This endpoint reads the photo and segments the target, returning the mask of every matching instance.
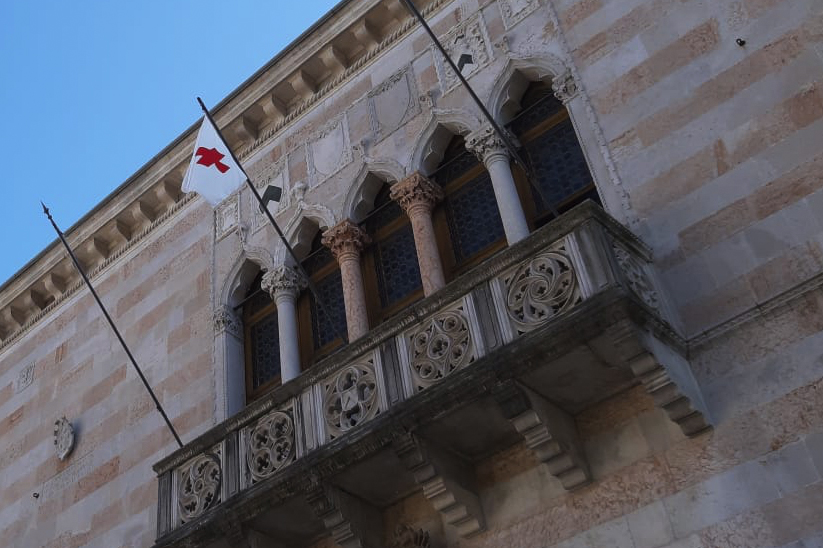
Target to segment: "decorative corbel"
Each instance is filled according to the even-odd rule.
[[[382,544],[382,517],[380,511],[368,503],[336,487],[316,482],[306,495],[309,504],[318,518],[322,520],[327,531],[334,541],[343,548],[379,548]]]
[[[469,538],[485,530],[485,518],[475,486],[476,481],[473,468],[457,456],[420,439],[411,434],[395,439],[394,450],[406,467],[413,475],[416,482],[422,487],[424,495],[441,514],[447,524],[454,526],[461,537]]]
[[[567,413],[532,390],[513,381],[509,381],[497,388],[494,395],[504,415],[524,438],[527,446],[532,450],[540,461],[546,464],[551,474],[558,478],[565,489],[572,490],[591,482],[591,476],[578,435],[574,419]]]

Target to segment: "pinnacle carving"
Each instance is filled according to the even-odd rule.
[[[339,261],[347,255],[358,255],[371,240],[366,232],[356,224],[347,219],[341,222],[325,231],[321,240],[323,244],[330,249],[335,258]]]
[[[240,321],[232,308],[228,306],[221,306],[215,310],[213,316],[213,321],[216,334],[225,331],[236,336],[240,336],[241,326]]]
[[[566,72],[552,79],[552,89],[556,98],[565,104],[576,96],[578,91],[577,85],[571,72],[568,69]]]
[[[412,210],[423,208],[427,211],[431,211],[434,205],[443,199],[444,194],[442,189],[419,172],[415,172],[401,181],[398,182],[391,186],[390,196],[393,201],[397,202],[407,215],[411,215]]]
[[[494,155],[505,155],[507,158],[509,153],[504,140],[499,136],[491,126],[486,126],[466,137],[465,148],[475,155],[479,161],[485,163]]]
[[[283,294],[291,296],[295,298],[299,295],[300,291],[306,287],[307,283],[304,277],[296,270],[284,265],[282,265],[274,269],[265,273],[261,280],[261,288],[276,301],[277,296]]]

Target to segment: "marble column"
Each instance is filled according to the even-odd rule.
[[[390,195],[391,199],[398,203],[409,217],[412,227],[424,294],[428,296],[445,286],[445,278],[441,259],[439,253],[432,218],[432,210],[435,204],[444,198],[443,190],[417,171],[403,180],[392,185]]]
[[[276,304],[278,318],[281,382],[285,383],[297,377],[301,372],[299,348],[297,311],[296,304],[300,291],[306,287],[306,281],[298,272],[286,266],[280,266],[271,271],[265,273],[261,281],[261,288],[268,293]]]
[[[510,166],[509,154],[502,139],[488,126],[469,135],[466,140],[466,148],[475,154],[486,167],[489,173],[508,244],[511,245],[527,237],[530,233],[523,208],[518,194]]]
[[[364,286],[360,258],[363,247],[370,242],[370,238],[358,225],[349,220],[345,220],[323,232],[322,244],[327,246],[338,261],[341,272],[348,338],[350,342],[354,341],[364,335],[369,329]]]

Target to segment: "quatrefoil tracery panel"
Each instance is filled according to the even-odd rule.
[[[582,299],[579,282],[574,266],[565,246],[560,245],[543,252],[501,277],[504,293],[506,315],[518,335],[532,331],[578,304]]]

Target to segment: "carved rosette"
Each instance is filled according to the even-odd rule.
[[[371,241],[367,233],[356,224],[347,219],[328,229],[324,233],[322,237],[322,244],[329,248],[337,260],[341,261],[349,257],[358,257],[363,248]]]
[[[423,390],[435,384],[459,369],[471,363],[477,357],[470,330],[468,318],[462,306],[453,309],[439,312],[426,322],[424,327],[409,335],[410,351],[410,364],[413,381],[417,390]]]
[[[65,460],[73,450],[75,441],[75,437],[74,430],[70,422],[64,416],[55,421],[54,432],[54,443],[58,458],[61,461]]]
[[[508,158],[508,150],[504,141],[491,126],[486,126],[481,129],[469,135],[466,139],[465,145],[467,149],[477,157],[479,161],[485,164],[495,155],[501,155]]]
[[[296,444],[294,422],[292,417],[288,412],[280,411],[274,411],[261,419],[252,427],[247,430],[246,437],[247,442],[246,453],[246,463],[253,483],[266,479],[295,460],[296,456]]]
[[[402,209],[411,217],[413,211],[417,209],[430,212],[435,205],[445,197],[441,187],[433,183],[427,178],[419,172],[418,171],[391,186],[390,196],[392,200],[399,204]]]
[[[363,362],[347,366],[326,384],[323,403],[323,412],[326,425],[330,438],[336,438],[377,415],[380,410],[378,394],[378,386],[373,361]]]
[[[556,98],[565,104],[576,96],[578,91],[577,85],[571,72],[568,70],[562,74],[557,76],[552,79],[552,89]]]
[[[274,269],[265,273],[261,280],[261,289],[271,296],[272,300],[276,300],[279,295],[288,295],[295,299],[299,296],[300,291],[304,289],[307,285],[305,278],[296,270],[284,265],[282,265]]]
[[[644,266],[640,260],[623,247],[613,243],[613,249],[616,260],[625,277],[626,281],[630,288],[646,305],[655,310],[659,310],[659,300],[657,292]]]
[[[220,494],[222,481],[221,458],[221,450],[197,456],[179,470],[178,483],[178,508],[180,520],[184,523],[196,518],[219,503],[221,498]]]
[[[420,529],[416,530],[405,524],[399,524],[394,531],[392,542],[390,548],[430,548],[431,544],[430,540],[429,533]]]
[[[571,261],[561,245],[559,248],[542,253],[503,277],[506,296],[505,302],[507,315],[517,330],[518,334],[526,333],[542,325],[556,316],[574,307],[581,299],[579,284]]]
[[[240,321],[232,308],[227,306],[221,306],[214,311],[213,317],[213,321],[216,335],[225,331],[239,337],[241,333],[241,326]]]

